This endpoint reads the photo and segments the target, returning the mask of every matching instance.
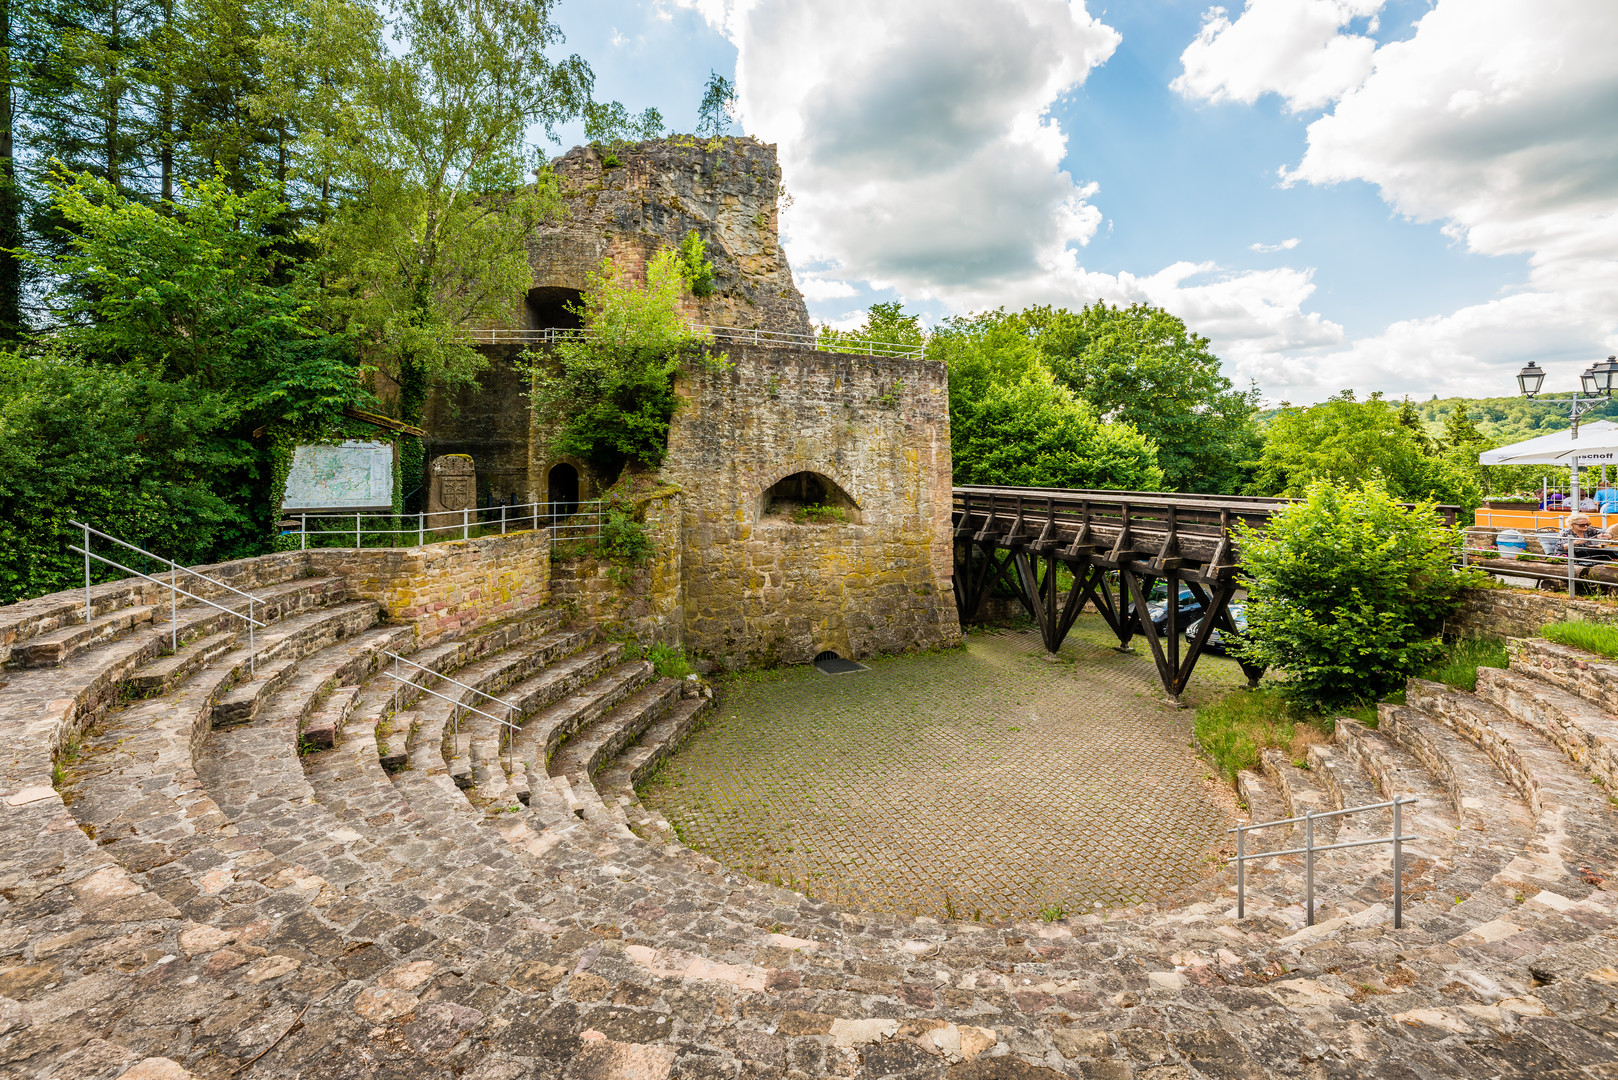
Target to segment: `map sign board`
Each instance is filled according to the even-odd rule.
[[[386,511],[392,508],[393,446],[386,442],[348,441],[338,445],[297,445],[287,481],[282,506],[283,512],[349,511]]]

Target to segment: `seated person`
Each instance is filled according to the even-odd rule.
[[[1611,486],[1603,480],[1597,486],[1593,493],[1602,513],[1607,514],[1618,513],[1618,487]]]
[[[1611,561],[1616,553],[1608,549],[1596,547],[1593,541],[1612,540],[1612,530],[1600,531],[1594,529],[1587,514],[1575,513],[1569,518],[1568,527],[1560,531],[1558,535],[1564,541],[1560,547],[1573,547],[1572,554],[1581,561]]]
[[[1600,511],[1600,506],[1596,498],[1591,493],[1584,493],[1581,497],[1578,503],[1578,510],[1585,513],[1596,513]]]

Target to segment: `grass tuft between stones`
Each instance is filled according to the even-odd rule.
[[[1568,621],[1544,625],[1541,631],[1542,636],[1551,641],[1568,646],[1582,649],[1609,658],[1618,658],[1618,625],[1580,621]]]

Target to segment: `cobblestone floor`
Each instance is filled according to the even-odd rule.
[[[1056,660],[1048,658],[1033,630],[970,633],[965,650],[880,659],[866,672],[829,677],[808,666],[741,676],[730,683],[714,722],[694,735],[643,793],[690,845],[743,872],[849,906],[960,918],[1028,916],[1059,905],[1069,913],[1149,900],[1190,884],[1212,867],[1211,855],[1235,817],[1235,799],[1191,746],[1192,711],[1169,707],[1143,642],[1135,655],[1118,654],[1098,616],[1082,617]],[[1203,657],[1185,699],[1192,704],[1245,682],[1234,661]]]

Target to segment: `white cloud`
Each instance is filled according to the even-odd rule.
[[[1118,302],[1150,299],[1188,317],[1204,317],[1228,355],[1246,357],[1340,341],[1342,330],[1299,307],[1313,290],[1307,271],[1280,271],[1227,275],[1208,265],[1177,264],[1148,277],[1091,273],[1080,265],[1077,252],[1101,227],[1097,187],[1062,170],[1067,138],[1046,110],[1110,56],[1121,38],[1068,0],[890,0],[882,4],[840,0],[683,0],[738,45],[737,83],[746,131],[777,143],[794,206],[782,216],[786,245],[794,266],[825,265],[835,280],[894,290],[908,302],[937,301],[954,311],[1045,302],[1074,306],[1101,297]],[[808,279],[802,289],[815,300],[825,284]]]
[[[1274,244],[1265,244],[1259,241],[1249,245],[1249,250],[1260,253],[1272,253],[1296,248],[1301,242],[1299,238],[1293,237]]]
[[[628,38],[624,36],[616,27],[611,30],[610,43],[615,47],[620,47],[628,42]]]
[[[814,278],[800,278],[797,283],[800,291],[808,300],[817,301],[850,297],[856,295],[858,291],[854,286],[844,281]]]
[[[1439,0],[1408,40],[1385,45],[1376,54],[1374,74],[1308,128],[1308,147],[1297,169],[1282,172],[1284,181],[1329,184],[1351,180],[1371,181],[1394,209],[1420,222],[1442,222],[1447,234],[1479,255],[1527,255],[1531,273],[1521,289],[1443,316],[1394,324],[1381,334],[1356,343],[1340,362],[1405,387],[1511,391],[1509,371],[1528,359],[1568,357],[1567,370],[1552,375],[1567,387],[1584,364],[1618,346],[1618,65],[1618,5],[1600,0]]]
[[[1183,73],[1170,84],[1183,95],[1215,102],[1232,101],[1250,104],[1266,93],[1280,94],[1293,112],[1319,108],[1362,82],[1371,72],[1376,45],[1370,37],[1340,32],[1356,18],[1374,17],[1386,0],[1249,0],[1239,18],[1232,20],[1222,6],[1207,11],[1199,36],[1182,53]]]

